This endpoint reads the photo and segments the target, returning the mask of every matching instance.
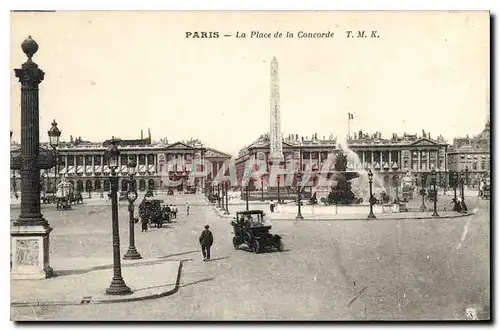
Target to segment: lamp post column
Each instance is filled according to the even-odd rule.
[[[296,220],[302,220],[304,219],[301,213],[301,183],[302,175],[303,174],[299,173],[297,175],[297,197],[298,209],[298,213],[296,217]]]
[[[129,177],[130,179],[128,187],[129,187],[129,191],[127,193],[127,197],[129,201],[129,247],[126,253],[123,258],[125,260],[131,260],[142,259],[142,256],[137,252],[135,245],[135,230],[134,207],[134,202],[137,198],[137,192],[135,186],[134,174],[130,174]]]
[[[436,185],[437,183],[436,173],[434,169],[432,171],[433,183],[433,187],[434,193],[433,191],[434,197],[434,210],[432,216],[434,217],[438,217],[439,215],[437,211],[437,204],[438,194]]]
[[[423,176],[422,177],[421,183],[422,187],[420,192],[422,196],[422,204],[420,208],[420,209],[422,212],[426,211],[425,200],[424,201],[425,197],[425,180]]]
[[[217,194],[218,194],[217,196],[218,208],[221,208],[221,194],[220,183],[218,183],[217,186]]]
[[[228,182],[225,182],[224,184],[225,188],[226,202],[225,210],[224,215],[229,215],[230,213],[228,207]]]
[[[370,219],[375,219],[376,217],[373,212],[373,207],[374,201],[372,185],[373,185],[373,174],[370,168],[368,173],[369,181],[369,193],[370,197],[369,199],[370,209],[369,214],[367,218]]]
[[[264,202],[264,198],[263,183],[263,177],[261,177],[261,182],[260,180],[261,188],[261,202]]]
[[[245,189],[246,193],[245,191],[246,207],[247,212],[249,209],[249,191],[248,182]]]
[[[11,279],[40,279],[49,277],[54,273],[49,264],[49,235],[52,229],[41,213],[40,198],[40,169],[51,169],[54,165],[54,160],[47,155],[41,156],[39,152],[39,85],[44,78],[44,73],[31,59],[38,49],[38,45],[30,36],[22,43],[21,48],[28,58],[22,65],[21,69],[14,69],[16,76],[21,84],[21,156],[12,160],[11,169],[20,170],[21,178],[21,208],[19,218],[12,223],[11,232],[11,245],[13,253]]]

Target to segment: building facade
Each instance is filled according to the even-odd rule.
[[[393,187],[400,184],[401,177],[411,173],[419,187],[423,179],[428,179],[432,169],[437,170],[438,184],[444,187],[448,185],[448,163],[447,158],[448,146],[445,140],[440,136],[434,139],[423,131],[421,136],[406,134],[399,136],[394,133],[391,139],[382,138],[381,133],[367,134],[360,131],[347,141],[349,151],[343,151],[348,157],[347,171],[361,171],[370,169],[382,180],[384,188]],[[336,155],[342,151],[338,145],[336,138],[331,135],[327,138],[320,139],[316,133],[309,137],[299,137],[295,134],[283,139],[283,149],[284,159],[281,166],[285,168],[290,161],[298,163],[302,173],[312,172],[313,173],[322,168],[326,159],[330,162]],[[241,149],[236,160],[236,167],[238,179],[242,179],[247,162],[253,159],[263,160],[268,164],[269,152],[269,135],[261,135],[261,137],[248,146]],[[253,185],[266,187],[269,171],[269,166],[266,171]],[[316,186],[316,179],[312,176],[309,185]]]
[[[205,160],[211,163],[215,169],[222,166],[223,161],[230,159],[230,155],[205,146],[198,140],[192,140],[184,142],[177,142],[170,144],[165,140],[155,143],[149,138],[132,140],[118,140],[120,153],[118,170],[116,169],[119,181],[118,189],[123,191],[127,190],[129,180],[127,166],[129,159],[134,158],[137,164],[135,177],[138,190],[142,192],[148,189],[159,190],[175,189],[182,190],[196,187],[202,189],[206,182],[212,180],[213,176],[212,171],[204,168]],[[57,150],[58,165],[56,177],[56,167],[46,171],[42,170],[42,186],[45,191],[53,191],[55,183],[60,181],[62,177],[74,185],[74,188],[80,191],[93,192],[110,191],[109,177],[111,172],[105,155],[109,141],[102,143],[85,142],[78,139],[74,142],[61,143]],[[11,170],[11,190],[20,190],[20,172]],[[170,186],[166,178],[181,183],[174,188]],[[16,153],[20,146],[13,144],[11,148],[11,153]],[[194,171],[200,175],[191,176]],[[46,145],[41,148],[51,150]]]
[[[478,135],[472,138],[467,137],[463,138],[455,138],[450,148],[448,155],[449,167],[450,171],[457,172],[463,172],[465,176],[466,185],[476,187],[479,183],[482,177],[490,177],[490,168],[491,164],[490,151],[490,121],[488,119],[482,132]]]

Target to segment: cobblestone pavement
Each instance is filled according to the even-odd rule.
[[[168,256],[183,260],[180,288],[176,294],[165,298],[138,302],[96,305],[53,307],[17,307],[10,309],[14,320],[218,320],[222,319],[241,320],[354,320],[395,319],[465,319],[465,309],[475,305],[480,318],[488,317],[490,288],[489,283],[489,201],[476,200],[478,210],[476,215],[452,219],[426,220],[398,220],[382,222],[355,221],[315,222],[273,222],[272,232],[284,235],[285,251],[256,254],[242,250],[233,250],[229,220],[219,217],[211,206],[205,205],[202,197],[185,195],[167,198],[182,207],[187,200],[192,206],[190,215],[186,217],[183,207],[176,223],[167,228],[137,234],[137,248],[144,257]],[[54,229],[51,241],[52,256],[78,257],[96,254],[111,256],[110,216],[105,207],[87,207],[82,205],[69,212],[43,211]],[[203,263],[197,239],[205,223],[210,225],[215,237],[212,262]],[[121,243],[123,253],[127,245],[126,208],[124,204],[120,209]]]

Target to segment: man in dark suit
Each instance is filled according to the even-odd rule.
[[[210,259],[210,253],[211,247],[213,244],[213,236],[210,230],[209,229],[209,225],[205,225],[205,230],[203,230],[199,239],[200,244],[201,244],[204,261],[209,261]]]

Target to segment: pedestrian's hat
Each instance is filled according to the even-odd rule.
[[[208,229],[209,227],[209,225],[205,225],[205,229]]]

